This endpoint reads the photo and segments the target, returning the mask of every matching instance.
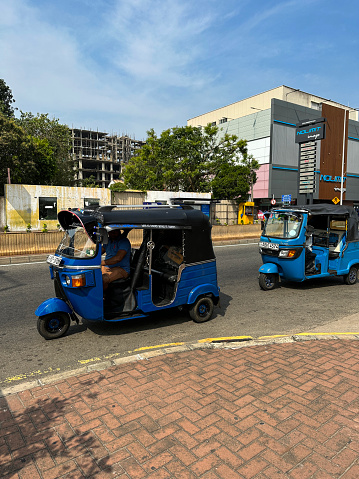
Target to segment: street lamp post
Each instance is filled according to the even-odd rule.
[[[343,140],[342,159],[341,176],[340,197],[340,204],[341,206],[343,202],[343,198],[344,188],[343,186],[344,182],[344,170],[345,154],[346,132],[346,127],[347,113],[348,115],[348,122],[349,120],[349,113],[352,111],[356,111],[359,109],[355,108],[351,108],[353,109],[344,109],[344,115],[343,136]]]
[[[346,132],[346,123],[347,111],[345,108],[344,112],[344,116],[343,135],[343,141],[342,158],[341,177],[340,197],[340,205],[342,205],[343,201],[343,187],[344,179],[343,181],[344,174],[344,170],[345,152]]]

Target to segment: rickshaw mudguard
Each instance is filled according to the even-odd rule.
[[[273,263],[266,263],[259,268],[259,272],[261,273],[268,274],[279,274],[279,270],[277,265]]]
[[[36,316],[40,317],[51,313],[58,312],[64,312],[72,315],[72,311],[68,305],[62,300],[58,298],[50,298],[45,301],[36,309],[35,314]]]
[[[187,304],[191,304],[195,303],[195,302],[199,296],[212,294],[216,299],[219,298],[219,288],[215,286],[212,284],[203,284],[201,285],[196,287],[191,290],[188,296]]]

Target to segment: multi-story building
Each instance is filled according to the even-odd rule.
[[[248,151],[260,164],[253,193],[256,204],[263,209],[269,208],[271,201],[280,203],[283,196],[290,196],[293,202],[302,203],[307,200],[299,191],[306,185],[305,174],[299,171],[300,145],[296,140],[297,126],[307,120],[313,121],[324,117],[325,129],[325,138],[311,143],[316,152],[312,176],[314,184],[312,202],[330,202],[339,198],[346,204],[359,206],[359,126],[357,109],[286,86],[281,86],[193,118],[186,123],[193,126],[218,125],[220,129],[220,134],[229,133],[247,141]]]
[[[112,181],[120,178],[122,165],[126,163],[145,142],[133,139],[126,135],[124,136],[110,135],[106,133],[92,130],[76,129],[71,129],[72,143],[72,157],[74,161],[74,167],[76,170],[76,185],[81,187],[83,180],[91,178],[101,187],[107,187]]]

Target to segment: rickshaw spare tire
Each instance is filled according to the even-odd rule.
[[[259,278],[259,284],[261,289],[267,291],[267,290],[271,290],[277,287],[278,285],[278,275],[273,273],[260,273]]]
[[[358,269],[356,265],[355,266],[351,266],[349,270],[349,273],[343,276],[344,280],[344,282],[348,285],[352,285],[356,283],[358,278]]]
[[[39,334],[43,337],[48,340],[52,339],[56,339],[66,334],[69,328],[70,324],[70,318],[69,314],[62,312],[55,312],[39,317],[37,323],[37,327]]]
[[[214,304],[212,298],[205,296],[206,297],[201,297],[191,306],[189,310],[189,314],[191,318],[194,322],[200,323],[208,321],[212,316],[214,308]]]

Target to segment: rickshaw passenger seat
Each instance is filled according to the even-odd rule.
[[[117,285],[123,287],[129,286],[131,280],[130,275],[126,278],[120,278],[115,280],[110,283],[110,285]]]
[[[336,244],[332,246],[329,246],[329,258],[332,259],[338,258],[343,245],[345,241],[345,232],[341,231],[337,231],[333,234],[338,238]]]

